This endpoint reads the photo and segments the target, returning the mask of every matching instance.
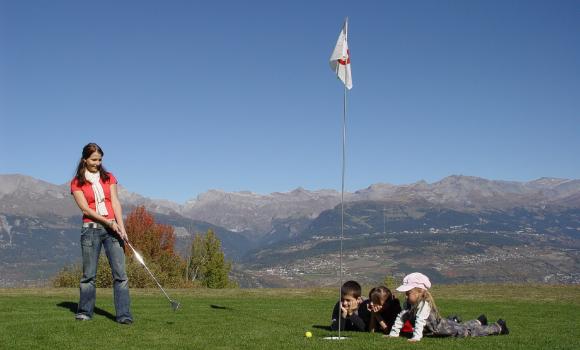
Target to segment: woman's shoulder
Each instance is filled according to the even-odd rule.
[[[70,186],[79,187],[81,186],[80,182],[77,176],[75,176],[71,179],[70,184]]]
[[[107,171],[107,175],[109,178],[107,182],[109,184],[116,184],[118,183],[117,178],[112,174],[114,173],[108,172]]]
[[[82,187],[77,177],[75,176],[70,182],[70,190],[71,194],[75,192],[76,191],[82,191]]]

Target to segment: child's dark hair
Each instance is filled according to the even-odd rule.
[[[355,298],[359,298],[361,295],[361,287],[359,283],[351,280],[344,283],[341,288],[341,296],[343,297],[349,295]]]
[[[378,286],[380,287],[375,287],[371,289],[369,293],[369,297],[370,301],[374,303],[378,303],[379,300],[386,300],[384,301],[391,299],[393,296],[392,292],[386,287],[384,286]]]

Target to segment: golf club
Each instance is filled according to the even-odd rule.
[[[145,268],[161,290],[166,297],[169,301],[171,305],[171,308],[175,311],[180,307],[180,303],[178,301],[174,300],[171,299],[160,284],[148,267],[146,265],[142,257],[135,249],[129,241],[127,240],[126,242],[132,250],[134,254],[137,259]]]

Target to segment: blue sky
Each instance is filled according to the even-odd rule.
[[[83,145],[94,140],[105,149],[105,164],[127,189],[152,197],[183,201],[214,187],[228,191],[249,190],[261,193],[290,190],[299,186],[311,189],[340,188],[342,88],[329,69],[328,60],[346,15],[350,18],[349,46],[351,50],[354,87],[349,96],[346,188],[353,191],[377,182],[409,183],[424,179],[431,182],[455,173],[496,179],[529,180],[544,176],[580,178],[580,1],[264,1],[0,1],[0,173],[20,173],[61,184],[71,179]]]

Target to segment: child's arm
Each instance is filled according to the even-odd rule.
[[[387,334],[390,333],[391,329],[393,326],[398,315],[402,310],[399,302],[396,298],[390,302],[387,306],[386,311],[382,312],[381,315],[383,321],[385,325],[381,325],[383,332]]]
[[[364,332],[366,327],[364,320],[356,313],[352,310],[345,310],[341,307],[340,302],[335,305],[335,307],[333,311],[331,329],[335,331],[339,329],[339,319],[340,321],[340,330],[342,331],[346,330],[351,331],[359,331]],[[348,315],[349,312],[353,312],[352,314]],[[347,311],[346,313],[343,311]],[[338,310],[341,309],[341,311]]]
[[[405,314],[408,311],[406,310],[402,310],[397,316],[397,317],[393,326],[390,333],[389,332],[389,337],[398,337],[401,329],[403,327],[403,323],[402,318]]]
[[[340,302],[337,302],[333,310],[332,316],[332,320],[331,329],[334,331],[338,330],[339,322],[339,318],[341,318],[342,316],[340,310]],[[340,321],[340,330],[344,330],[345,326],[345,319],[343,318]]]
[[[393,325],[395,320],[397,316],[402,310],[399,300],[395,298],[389,305],[387,312],[384,318],[386,323],[389,325]]]
[[[424,327],[426,324],[427,318],[429,317],[431,310],[430,304],[426,302],[422,302],[423,305],[418,310],[416,315],[414,328],[413,337],[408,341],[415,342],[422,340]]]
[[[369,307],[370,302],[366,301],[359,306],[358,313],[359,317],[364,321],[365,325],[365,331],[372,331],[371,323],[373,322],[372,319],[372,313]]]
[[[347,311],[342,313],[342,318],[343,322],[346,321],[346,326],[345,330],[352,331],[358,331],[362,332],[366,331],[366,323],[359,313],[358,310],[363,307],[363,300],[360,298],[358,298],[356,303],[351,304],[349,308],[343,311]]]
[[[375,332],[376,322],[374,312],[371,316],[369,323],[369,332],[373,333]]]
[[[376,313],[375,316],[376,321],[378,324],[381,331],[386,332],[388,326],[386,322],[383,318],[379,313]]]
[[[349,321],[350,321],[354,331],[358,331],[363,332],[366,330],[366,325],[364,321],[358,314],[354,313],[347,317],[348,322]]]

